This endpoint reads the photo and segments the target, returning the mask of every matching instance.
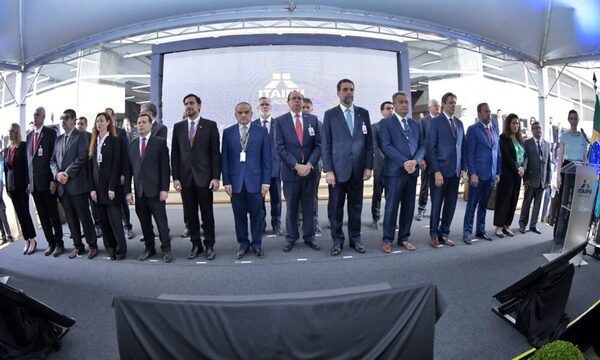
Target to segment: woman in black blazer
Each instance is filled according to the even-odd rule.
[[[514,236],[514,234],[510,229],[513,219],[521,186],[521,180],[525,171],[523,166],[525,155],[521,130],[520,120],[517,115],[511,113],[506,117],[503,129],[499,142],[502,165],[500,179],[497,188],[494,218],[494,224],[496,227],[495,233],[497,237]]]
[[[23,251],[23,255],[31,255],[37,250],[36,233],[30,213],[29,208],[29,196],[27,192],[28,177],[29,175],[26,155],[27,151],[25,142],[22,142],[21,135],[21,130],[19,124],[13,123],[10,128],[9,133],[10,142],[8,147],[3,150],[5,165],[4,169],[7,192],[12,201],[15,212],[19,222],[25,243]]]
[[[123,196],[120,184],[120,141],[117,135],[114,121],[108,113],[102,112],[97,115],[92,133],[89,150],[91,182],[91,198],[97,205],[98,219],[102,229],[104,245],[110,255],[111,260],[121,260],[126,258],[127,246],[121,221],[121,203]]]

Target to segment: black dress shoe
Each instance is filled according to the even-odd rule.
[[[537,234],[542,234],[541,231],[540,231],[535,227],[531,227],[533,228],[529,228],[529,230]]]
[[[273,227],[273,233],[278,236],[282,236],[282,231],[280,227]]]
[[[330,252],[331,254],[331,256],[335,256],[339,255],[342,251],[342,249],[341,245],[337,244],[335,244],[332,248]]]
[[[152,249],[146,249],[138,258],[139,261],[143,261],[155,255],[156,255],[156,250]]]
[[[239,249],[236,254],[236,259],[241,259],[247,254],[248,250],[247,248],[245,249]]]
[[[193,245],[193,246],[187,258],[189,259],[193,259],[197,257],[202,251],[202,249],[201,247],[197,245]]]
[[[214,247],[208,247],[207,246],[205,255],[207,260],[214,260],[216,256],[216,254],[213,248]]]
[[[513,237],[514,235],[514,234],[511,230],[503,228],[502,232],[506,235],[510,237]]]
[[[525,227],[520,227],[519,230],[520,233],[525,234],[526,232],[526,231]]]
[[[254,254],[259,258],[264,258],[264,251],[261,249],[253,249]]]
[[[169,263],[171,262],[173,258],[172,257],[171,251],[170,251],[166,250],[168,251],[163,251],[163,259],[165,263]]]
[[[55,248],[56,247],[53,246],[49,247],[45,250],[43,254],[46,256],[48,256],[52,254],[55,250]]]
[[[52,255],[54,256],[52,257],[57,257],[64,253],[65,249],[63,246],[57,245]]]
[[[363,245],[362,243],[355,243],[350,245],[351,249],[352,248],[358,253],[362,254],[366,252],[366,250]]]
[[[463,240],[465,244],[470,245],[472,244],[472,240],[471,240],[470,236],[465,236],[467,235],[463,236]]]
[[[320,245],[315,242],[316,241],[313,241],[309,242],[305,242],[305,244],[309,247],[314,250],[319,250],[321,249]]]
[[[116,260],[119,261],[126,259],[126,254],[116,254]]]
[[[374,230],[378,230],[379,226],[378,222],[376,221],[374,221],[369,225],[370,229]]]
[[[287,242],[284,246],[282,250],[285,252],[290,252],[294,246],[294,243]]]
[[[493,241],[493,238],[486,233],[482,234],[477,234],[476,237],[482,239],[489,241]]]

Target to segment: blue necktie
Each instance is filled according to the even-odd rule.
[[[189,138],[190,142],[193,142],[193,139],[195,131],[195,122],[192,120],[190,123],[189,134]]]
[[[352,137],[353,134],[353,129],[354,129],[352,117],[351,111],[350,109],[346,109],[345,114],[345,116],[348,128]]]

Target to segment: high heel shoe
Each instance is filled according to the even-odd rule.
[[[34,253],[37,249],[37,243],[35,239],[31,239],[30,241],[29,250],[27,251],[27,255],[30,255]],[[31,245],[33,242],[33,246]]]
[[[24,240],[26,244],[25,245],[23,251],[23,255],[26,255],[28,251],[30,243],[30,241],[28,240]]]

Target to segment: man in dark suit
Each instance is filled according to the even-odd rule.
[[[331,205],[331,233],[333,244],[331,255],[336,256],[341,253],[345,239],[342,228],[343,224],[343,210],[347,197],[348,205],[348,227],[349,245],[359,253],[365,252],[360,235],[361,217],[363,198],[364,181],[371,178],[373,165],[373,148],[369,113],[366,109],[353,105],[354,95],[354,83],[348,79],[341,79],[337,85],[337,94],[341,104],[325,112],[322,133],[322,150],[323,170],[326,174],[326,180],[331,189],[329,201]]]
[[[267,130],[271,141],[272,147],[271,175],[269,183],[269,190],[271,214],[271,223],[273,231],[278,236],[282,235],[281,228],[281,162],[278,154],[275,148],[275,133],[276,127],[272,115],[272,106],[271,99],[267,97],[260,97],[258,106],[259,118],[253,121],[254,124],[259,125]],[[262,231],[266,231],[266,208],[264,198],[262,207],[265,217],[262,222]]]
[[[427,168],[427,153],[425,157],[419,165],[421,171],[420,182],[420,186],[418,206],[418,212],[416,218],[417,221],[421,221],[425,213],[428,199],[429,189],[429,172]],[[430,120],[438,116],[440,112],[440,107],[438,101],[435,99],[430,99],[428,104],[429,114],[420,119],[421,132],[425,140],[427,133]]]
[[[214,245],[215,241],[213,203],[213,192],[218,190],[220,184],[219,180],[221,175],[221,160],[218,128],[216,122],[200,117],[201,103],[200,98],[192,93],[183,98],[187,119],[174,124],[171,148],[171,156],[173,183],[175,190],[182,193],[183,205],[192,244],[192,248],[187,259],[195,259],[203,250],[200,235],[200,221],[198,217],[198,207],[200,208],[204,235],[204,245],[206,249],[206,259],[211,260],[215,259]]]
[[[373,221],[370,226],[371,229],[376,230],[379,228],[379,221],[381,217],[381,212],[380,212],[383,189],[384,189],[384,178],[383,171],[385,158],[383,152],[381,151],[379,137],[379,128],[380,122],[372,124],[373,152],[374,152],[373,165],[373,187],[371,211]],[[383,119],[392,116],[394,112],[393,104],[389,101],[385,101],[380,106],[380,111]]]
[[[235,109],[235,116],[238,123],[225,129],[223,133],[222,156],[222,164],[223,184],[226,192],[231,197],[237,238],[239,249],[236,255],[236,259],[242,259],[250,249],[260,258],[265,257],[261,244],[263,229],[262,225],[265,215],[263,208],[263,198],[269,190],[272,173],[272,144],[266,128],[255,122],[251,124],[252,116],[252,106],[245,102],[240,102]],[[248,214],[250,218],[252,242],[248,240]]]
[[[320,127],[316,116],[302,113],[303,95],[298,91],[293,91],[288,94],[288,104],[290,112],[275,118],[276,130],[276,148],[281,161],[281,177],[283,182],[287,208],[286,213],[286,243],[282,251],[289,252],[299,238],[298,223],[298,204],[301,204],[303,215],[305,219],[312,219],[314,215],[315,198],[314,177],[316,176],[314,166],[319,161],[321,154],[321,136]],[[315,242],[314,221],[303,221],[303,238],[306,245],[315,250],[320,250],[320,246]]]
[[[529,222],[529,230],[538,234],[542,234],[536,227],[544,190],[550,186],[551,178],[551,165],[550,144],[541,138],[543,132],[539,122],[535,121],[531,125],[533,137],[528,139],[524,142],[525,158],[524,166],[526,170],[524,175],[525,193],[521,209],[521,213],[519,221],[520,229],[520,233],[525,233],[528,220]],[[534,203],[533,210],[529,219],[529,212],[532,200]]]
[[[39,106],[34,113],[34,130],[27,135],[27,158],[29,175],[28,178],[30,182],[27,187],[27,192],[32,194],[45,237],[48,243],[48,247],[43,254],[47,256],[51,254],[55,257],[61,255],[64,251],[63,232],[58,209],[56,189],[57,189],[57,184],[52,175],[50,167],[50,162],[54,149],[57,135],[54,130],[44,126],[45,114],[45,109]]]
[[[461,180],[465,177],[466,162],[463,155],[464,128],[462,122],[454,116],[457,96],[452,93],[446,93],[442,98],[442,114],[430,120],[427,136],[427,147],[426,151],[430,175],[434,177],[430,182],[431,206],[430,228],[431,246],[438,248],[442,243],[454,247],[454,242],[448,238],[452,221],[455,211],[458,194],[458,188]]]
[[[149,113],[152,119],[152,125],[151,134],[166,139],[168,134],[168,130],[166,126],[162,122],[158,121],[157,117],[158,113],[156,105],[152,103],[146,103],[141,105],[140,113]]]
[[[73,258],[84,253],[85,248],[81,238],[80,229],[80,223],[89,247],[88,258],[93,259],[97,254],[97,244],[94,227],[89,208],[88,198],[90,191],[88,163],[89,157],[89,145],[87,139],[79,130],[75,129],[76,115],[75,111],[71,109],[66,109],[61,117],[62,125],[65,132],[58,137],[50,163],[53,178],[58,181],[58,195],[65,210],[68,225],[73,238],[74,250],[69,254],[69,258]]]
[[[488,103],[481,103],[476,107],[479,121],[468,127],[465,142],[465,156],[469,178],[468,202],[466,208],[463,226],[463,241],[469,245],[473,243],[471,239],[475,210],[477,212],[476,238],[492,241],[492,237],[485,232],[485,220],[487,204],[494,187],[498,182],[501,171],[501,157],[499,147],[499,135],[497,130],[491,123],[491,112]]]
[[[169,155],[165,139],[151,133],[153,118],[147,113],[141,113],[137,121],[138,137],[131,142],[129,152],[129,165],[125,183],[126,198],[129,204],[134,204],[134,197],[131,191],[131,176],[134,180],[135,192],[135,208],[142,230],[146,250],[137,259],[143,261],[156,254],[152,218],[156,222],[161,243],[161,249],[163,253],[163,260],[167,263],[172,261],[168,222],[165,205],[168,195],[170,175]]]
[[[315,230],[315,235],[322,235],[322,230],[319,223],[318,215],[319,209],[318,198],[319,186],[321,178],[322,168],[322,159],[316,164],[315,175],[315,205],[314,218],[313,218]],[[308,114],[313,114],[314,109],[313,104],[311,99],[305,97],[303,101],[302,112]],[[300,231],[302,228],[303,215],[302,214],[300,206],[298,211],[299,215],[299,222],[298,226]],[[328,206],[328,220],[330,217],[331,212]],[[322,122],[317,118],[317,119],[322,129]]]
[[[418,174],[418,165],[423,159],[425,151],[424,146],[424,141],[419,124],[408,117],[409,107],[409,99],[407,94],[400,91],[393,94],[394,115],[382,120],[380,126],[380,143],[381,149],[385,156],[384,172],[386,188],[386,204],[384,216],[383,243],[382,248],[385,253],[393,253],[392,244],[395,234],[397,219],[399,224],[398,233],[398,244],[410,251],[414,251],[415,247],[409,241],[415,204],[416,185]],[[398,210],[401,203],[400,216],[398,220]]]

